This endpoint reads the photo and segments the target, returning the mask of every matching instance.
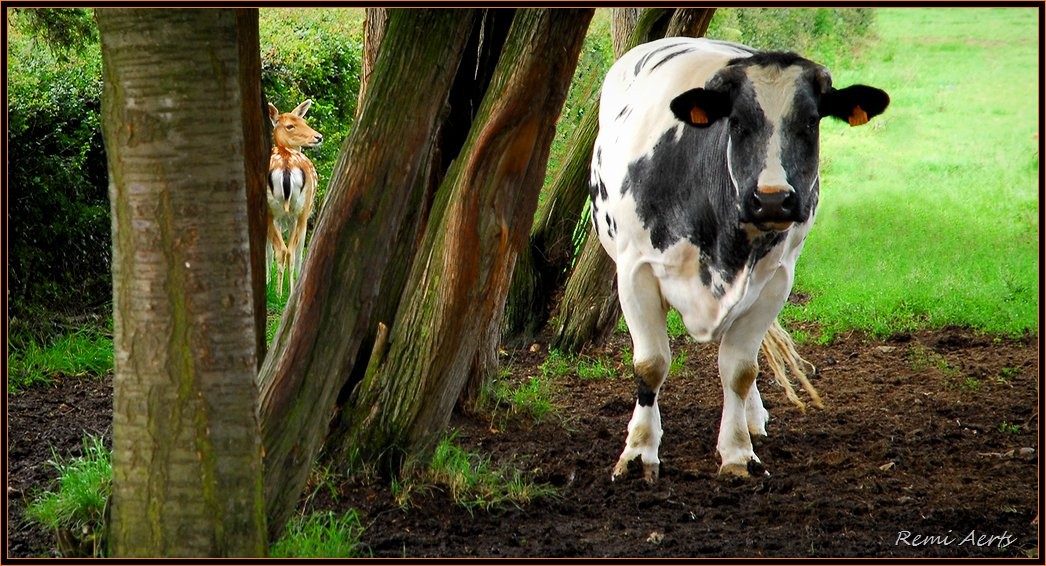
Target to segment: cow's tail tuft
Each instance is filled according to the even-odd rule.
[[[797,351],[791,337],[776,319],[764,337],[761,346],[761,350],[771,369],[777,382],[784,388],[786,395],[801,411],[805,411],[806,406],[798,397],[787,374],[790,369],[792,374],[802,385],[811,398],[811,403],[818,408],[824,408],[818,393],[806,376],[814,373],[815,367],[808,361],[802,358]]]

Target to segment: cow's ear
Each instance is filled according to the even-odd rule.
[[[877,88],[863,85],[855,85],[839,90],[831,89],[823,95],[819,107],[819,112],[822,117],[831,116],[847,122],[852,126],[857,126],[865,124],[873,117],[882,113],[889,104],[890,98],[886,92]]]
[[[675,116],[682,122],[699,127],[708,127],[717,120],[728,115],[730,111],[730,100],[728,95],[718,91],[695,88],[680,95],[671,101],[670,108]]]

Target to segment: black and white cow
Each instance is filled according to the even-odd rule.
[[[657,397],[672,360],[665,321],[669,306],[678,310],[690,335],[698,341],[719,340],[719,365],[724,401],[717,447],[721,474],[764,475],[765,469],[753,450],[751,434],[765,435],[768,415],[755,384],[759,346],[789,296],[796,262],[814,218],[819,192],[819,120],[830,115],[858,126],[884,111],[890,100],[883,90],[861,85],[836,90],[826,68],[792,53],[762,52],[738,44],[676,37],[640,45],[623,56],[609,71],[601,94],[598,136],[594,147],[591,180],[592,219],[606,252],[615,260],[620,303],[633,340],[637,398],[624,449],[612,473],[615,479],[626,473],[628,461],[641,457],[647,481],[656,481],[659,465],[658,450],[662,433]]]

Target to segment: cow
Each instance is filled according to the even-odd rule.
[[[796,261],[813,222],[819,196],[819,120],[831,116],[857,126],[882,113],[890,102],[887,92],[860,84],[837,90],[826,68],[791,52],[761,51],[740,44],[675,36],[640,45],[624,55],[609,69],[600,96],[599,129],[593,151],[590,188],[591,220],[603,247],[615,262],[619,302],[632,338],[637,397],[623,450],[611,474],[615,480],[626,476],[629,462],[639,457],[646,481],[656,482],[659,471],[658,451],[663,431],[657,399],[672,359],[665,319],[669,308],[677,309],[690,336],[700,342],[719,341],[718,364],[724,398],[717,447],[720,476],[764,476],[769,472],[753,450],[752,435],[765,436],[769,417],[756,386],[759,348],[791,291]]]

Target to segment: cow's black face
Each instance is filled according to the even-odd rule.
[[[671,109],[679,119],[695,127],[725,127],[728,138],[727,165],[736,196],[740,222],[763,231],[782,230],[807,221],[816,205],[819,179],[819,123],[822,116],[833,115],[858,126],[884,110],[889,100],[884,91],[859,85],[839,92],[831,88],[831,78],[826,69],[793,54],[761,53],[748,58],[733,61],[710,79],[704,87],[686,92],[672,101]]]

